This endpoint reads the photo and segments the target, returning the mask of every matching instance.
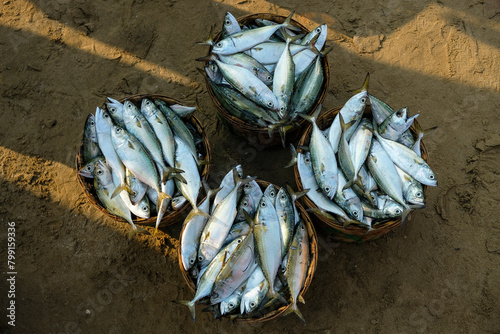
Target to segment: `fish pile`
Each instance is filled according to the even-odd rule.
[[[293,158],[290,165],[296,164],[303,188],[309,190],[307,196],[318,208],[311,211],[339,221],[345,227],[351,223],[372,230],[375,225],[385,221],[401,218],[404,223],[409,212],[414,209],[425,207],[424,186],[437,186],[436,176],[421,156],[420,145],[423,135],[435,129],[422,130],[417,122],[412,122],[419,114],[409,117],[407,107],[395,111],[387,104],[368,93],[369,74],[367,76],[363,87],[345,103],[330,125],[322,131],[316,123],[321,106],[310,116],[302,116],[312,123],[309,146],[299,153],[291,146]],[[372,117],[364,117],[363,113],[370,100]],[[413,124],[416,131],[416,139],[412,134],[409,128]]]
[[[234,116],[247,122],[268,129],[270,137],[277,127],[284,143],[286,131],[292,128],[297,116],[311,111],[320,95],[325,76],[322,59],[327,52],[321,52],[325,44],[327,35],[327,25],[323,24],[306,34],[302,34],[302,30],[291,23],[292,12],[283,23],[260,19],[247,26],[241,26],[235,18],[228,12],[225,17],[220,41],[214,42],[211,36],[207,42],[201,43],[211,45],[210,55],[197,59],[206,62],[205,75],[214,94],[224,108]]]
[[[196,284],[196,292],[193,300],[183,300],[175,302],[188,306],[193,320],[195,320],[195,302],[203,302],[209,304],[207,311],[213,311],[215,317],[228,316],[232,318],[258,318],[282,306],[292,304],[284,314],[295,312],[303,321],[304,319],[297,306],[297,300],[303,302],[303,298],[299,295],[307,276],[310,259],[310,238],[305,224],[295,206],[295,200],[306,192],[296,193],[288,186],[279,188],[271,184],[263,191],[253,177],[242,178],[243,172],[240,166],[236,166],[224,177],[218,190],[206,189],[207,196],[198,208],[210,214],[209,218],[199,215],[189,214],[184,223],[180,247],[182,267],[189,273]]]
[[[139,107],[127,99],[122,103],[109,97],[105,108],[96,108],[95,115],[91,113],[86,120],[82,148],[83,164],[78,173],[87,178],[93,178],[94,187],[100,204],[111,213],[126,220],[132,227],[129,237],[138,232],[149,233],[144,229],[133,223],[133,216],[147,219],[157,214],[156,230],[167,210],[178,210],[188,201],[197,213],[207,215],[197,208],[197,200],[201,185],[200,169],[204,161],[202,157],[202,137],[191,123],[181,120],[189,117],[197,108],[178,105],[170,105],[161,99],[150,100],[146,98],[142,99]]]

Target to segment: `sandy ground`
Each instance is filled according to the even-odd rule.
[[[243,333],[500,333],[500,224],[500,135],[498,118],[500,114],[500,4],[499,0],[417,1],[402,0],[352,1],[283,0],[151,1],[144,0],[112,1],[55,0],[49,1],[3,0],[0,9],[0,196],[0,258],[3,272],[7,272],[7,222],[15,222],[15,327],[7,326],[8,275],[2,273],[0,331],[10,333],[232,333],[237,330]],[[425,129],[436,125],[440,128],[425,140],[440,186],[428,190],[427,209],[413,213],[411,222],[378,240],[359,245],[340,243],[319,232],[320,253],[317,271],[301,310],[308,322],[305,327],[295,315],[261,324],[236,325],[226,320],[220,322],[198,309],[196,324],[191,322],[187,309],[170,301],[192,297],[178,269],[177,253],[180,224],[162,229],[159,238],[141,236],[127,242],[128,227],[105,217],[87,201],[77,182],[74,162],[86,116],[108,96],[119,98],[135,93],[160,93],[193,105],[197,96],[204,114],[200,114],[213,148],[212,186],[233,164],[242,163],[246,172],[277,184],[294,183],[292,170],[281,169],[289,158],[288,150],[253,148],[216,123],[215,111],[194,60],[207,52],[205,47],[194,44],[207,38],[212,24],[218,30],[226,10],[238,16],[264,11],[284,15],[295,10],[295,18],[311,29],[323,22],[329,26],[328,44],[335,47],[329,56],[331,83],[323,106],[329,109],[343,104],[351,95],[347,92],[360,86],[367,71],[372,75],[370,92],[396,108],[408,106],[412,113],[420,112],[419,121]]]

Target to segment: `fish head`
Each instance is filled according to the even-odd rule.
[[[139,202],[138,207],[139,211],[137,214],[141,216],[139,217],[146,219],[150,217],[150,207],[149,202],[146,197],[142,197],[144,198]],[[196,258],[196,251],[194,257]]]
[[[385,214],[391,217],[400,217],[403,213],[403,209],[402,205],[392,200],[388,200],[385,205],[383,209],[384,214]]]
[[[136,119],[136,115],[140,112],[139,111],[138,109],[131,101],[127,100],[123,103],[123,119],[125,123],[132,121]]]
[[[315,47],[319,50],[321,50],[326,42],[327,36],[327,24],[322,24],[322,25],[318,27],[315,29],[315,33],[316,33],[320,34],[315,43]]]
[[[101,186],[104,186],[112,183],[112,177],[111,170],[107,163],[103,160],[98,160],[95,162],[94,171],[94,178],[97,183]]]
[[[203,248],[200,247],[200,249],[198,252],[198,258],[197,258],[200,265],[200,267],[206,267],[217,254],[219,250],[214,248],[214,247],[205,244]]]
[[[110,115],[107,111],[98,107],[96,108],[95,119],[95,124],[96,132],[101,133],[108,133],[112,127],[113,126],[113,122]]]
[[[368,101],[368,93],[367,91],[363,91],[353,96],[348,102],[352,102],[352,110],[355,114],[357,116],[361,116],[365,109],[366,105]]]
[[[243,296],[240,303],[240,313],[243,314],[247,314],[252,312],[259,306],[261,299],[261,294],[259,290],[260,289],[254,288],[243,295]]]
[[[232,294],[232,296],[227,299],[228,300],[223,300],[220,304],[220,310],[222,315],[227,314],[231,312],[236,309],[239,305],[238,301],[239,297],[237,296],[233,296]]]
[[[205,71],[209,79],[213,82],[219,84],[223,83],[222,82],[223,77],[221,72],[218,67],[213,61],[212,63],[208,63],[205,67]]]
[[[274,95],[275,94],[268,94],[270,95],[264,98],[264,103],[266,107],[273,111],[279,111],[280,105],[279,107],[279,103]]]
[[[122,145],[124,143],[128,140],[128,135],[124,129],[117,125],[114,125],[111,130],[111,137],[114,143],[118,146]]]
[[[227,54],[236,53],[233,46],[230,38],[226,38],[217,42],[212,48],[212,52],[216,54],[227,55]]]
[[[141,105],[141,110],[146,117],[150,117],[156,114],[157,110],[155,104],[150,100],[146,98],[142,100]]]
[[[348,210],[351,216],[357,220],[357,221],[362,222],[363,220],[363,211],[361,203],[358,198],[351,198],[349,201],[348,206]]]
[[[97,135],[96,130],[95,117],[92,113],[88,115],[88,116],[85,123],[85,136],[95,142],[97,142]]]
[[[224,19],[223,28],[226,34],[227,35],[231,35],[240,31],[241,31],[241,28],[237,20],[230,12],[226,12],[225,18]]]
[[[420,168],[419,167],[418,174],[420,174],[419,180],[420,179],[426,182],[421,182],[424,184],[430,186],[437,186],[437,180],[435,175],[432,170],[427,166],[429,165],[425,165]]]
[[[198,252],[196,248],[194,247],[186,247],[182,248],[182,257],[183,261],[182,261],[184,269],[187,271],[193,267],[197,260]]]
[[[277,188],[272,184],[271,184],[265,189],[264,194],[264,196],[269,198],[272,202],[273,203],[275,202],[278,192]]]
[[[78,173],[83,176],[88,178],[92,178],[95,166],[95,164],[94,162],[90,162],[81,168]]]
[[[406,200],[412,204],[419,205],[424,205],[425,203],[425,198],[424,193],[422,188],[418,186],[410,186],[407,191],[406,194]]]
[[[123,107],[121,103],[118,105],[115,103],[106,103],[107,109],[107,111],[113,116],[111,117],[117,116],[121,114],[123,110]]]
[[[256,76],[263,82],[267,85],[271,85],[273,82],[273,74],[267,71],[257,71]]]

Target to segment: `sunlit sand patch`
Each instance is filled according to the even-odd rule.
[[[42,11],[34,7],[31,20],[23,20],[4,22],[0,16],[0,25],[9,28],[53,40],[56,35],[58,42],[82,51],[110,60],[118,60],[123,63],[134,67],[166,81],[189,87],[196,88],[199,84],[176,71],[161,66],[155,63],[140,58],[116,46],[108,44],[84,35],[76,29],[46,17]]]

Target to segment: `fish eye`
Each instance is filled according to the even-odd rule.
[[[226,20],[225,23],[226,25],[230,25],[232,23],[228,20]]]
[[[194,264],[195,260],[193,259],[191,259],[189,260],[190,264]]]
[[[316,32],[319,33],[321,32],[321,28],[317,27],[319,28],[316,28]]]
[[[94,120],[93,122],[92,120],[90,123],[91,126],[94,126],[95,124]]]
[[[267,80],[270,80],[268,81],[272,80],[272,77],[271,76],[267,76]]]
[[[147,211],[148,208],[145,206],[141,209],[144,211]]]
[[[261,205],[261,207],[266,207],[266,203],[264,201]]]
[[[204,257],[203,256],[199,256],[198,259],[199,262],[203,262],[204,261]]]
[[[283,107],[284,106],[280,107],[280,111],[284,111],[286,109]]]
[[[307,158],[306,157],[305,162],[309,163],[311,161],[309,160],[311,159]]]
[[[246,189],[250,188],[250,185],[248,183],[244,185],[245,190]]]
[[[303,225],[301,225],[301,230],[304,230],[305,228],[305,226]]]
[[[359,211],[355,210],[352,212],[354,216],[358,216],[358,212]]]
[[[326,186],[324,190],[328,193],[329,193],[331,189],[329,189],[331,188],[327,186],[327,188]]]
[[[103,173],[103,171],[99,169],[97,172],[98,175],[102,175]]]
[[[266,104],[270,107],[273,107],[273,103],[274,102],[270,101]]]
[[[239,245],[242,241],[242,239],[238,239],[237,242]]]
[[[399,215],[401,212],[401,210],[400,209],[397,209],[396,208],[395,213]]]
[[[233,308],[235,306],[234,303],[233,304],[232,302],[228,304],[229,309],[230,308]]]
[[[90,170],[91,172],[92,168],[91,166],[87,166],[86,168],[89,172]]]
[[[415,195],[418,197],[421,197],[422,195],[422,193],[421,192],[417,192]]]
[[[243,206],[248,206],[248,202],[246,200],[244,203],[243,201]]]
[[[361,100],[361,104],[362,102],[363,104],[366,102],[366,98],[362,98]]]
[[[257,305],[256,304],[255,302],[251,302],[250,305],[251,308],[253,308]]]
[[[430,177],[429,178],[432,180],[434,180],[435,176],[432,174],[428,176]]]
[[[215,45],[220,48],[223,46],[222,42],[219,42]]]

